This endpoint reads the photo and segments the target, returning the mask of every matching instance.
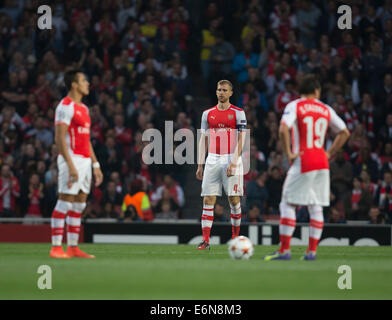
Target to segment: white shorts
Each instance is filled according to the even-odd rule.
[[[282,196],[282,200],[289,204],[300,205],[312,205],[329,206],[330,202],[330,174],[329,169],[316,170],[304,173],[301,173],[298,167],[298,157],[288,172],[283,187]]]
[[[68,166],[64,159],[62,155],[58,155],[57,159],[58,169],[58,192],[65,194],[77,195],[81,189],[83,193],[88,194],[90,193],[92,176],[92,167],[91,158],[77,157],[71,157],[74,165],[78,173],[78,181],[72,184],[71,188],[68,188],[69,175],[69,171]]]
[[[202,183],[202,187],[201,196],[222,196],[222,185],[227,196],[243,196],[243,166],[241,157],[234,176],[227,177],[226,172],[228,166],[232,158],[232,155],[223,155],[209,154],[206,160],[203,177]]]

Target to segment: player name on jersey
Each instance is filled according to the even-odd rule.
[[[304,114],[308,112],[312,112],[319,113],[324,116],[324,117],[329,118],[329,113],[328,109],[320,105],[312,104],[302,104],[304,105],[299,105],[299,108],[298,108],[301,114]]]
[[[299,155],[293,166],[298,167],[302,173],[317,170],[329,169],[329,162],[324,149],[325,137],[329,126],[335,134],[336,133],[346,128],[345,124],[331,107],[316,99],[312,99],[300,98],[287,104],[280,122],[285,124],[291,129],[292,141],[292,152]]]

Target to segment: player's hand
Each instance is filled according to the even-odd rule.
[[[71,188],[73,183],[77,182],[78,180],[78,173],[74,165],[70,165],[72,166],[69,166],[69,173],[68,188]]]
[[[234,172],[237,165],[231,162],[230,162],[227,168],[226,173],[228,177],[233,176],[234,176]]]
[[[198,167],[198,168],[196,172],[196,177],[198,180],[202,180],[203,178],[203,167],[202,166]]]
[[[97,187],[101,184],[103,180],[103,176],[102,172],[100,168],[93,168],[93,174],[95,181],[95,186]]]
[[[295,154],[290,152],[288,155],[288,160],[290,164],[291,165],[298,156],[298,154]]]
[[[328,151],[326,151],[326,154],[328,161],[331,157],[331,153]]]

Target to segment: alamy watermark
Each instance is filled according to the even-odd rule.
[[[38,19],[37,25],[38,23],[38,28],[42,30],[48,29],[52,29],[52,11],[50,6],[46,5],[41,5],[40,7],[39,5],[37,12],[38,14],[42,14]]]
[[[38,279],[37,284],[38,288],[42,290],[47,289],[52,289],[52,270],[50,266],[46,265],[40,265],[37,271],[38,274],[42,274]]]
[[[174,132],[173,127],[173,121],[165,121],[165,128],[163,136],[159,129],[152,128],[144,131],[142,137],[142,141],[148,144],[143,147],[142,158],[143,162],[148,165],[155,164],[192,164],[199,163],[199,143],[202,136],[207,136],[209,140],[209,146],[205,154],[233,154],[239,139],[239,131],[237,129],[225,128],[219,128],[209,129],[204,133],[199,129],[196,134],[192,130],[185,128],[179,129]],[[246,133],[241,155],[242,167],[244,175],[248,173],[250,169],[250,129],[240,131]],[[228,163],[223,157],[219,158],[210,157],[207,163],[212,164],[221,160],[223,165]],[[201,159],[199,164],[204,164],[206,159]]]
[[[337,272],[339,273],[337,274],[342,274],[338,279],[337,285],[340,290],[351,290],[352,288],[352,271],[350,266],[346,265],[340,265]]]
[[[349,29],[351,30],[352,28],[352,10],[350,6],[348,5],[340,5],[337,10],[338,14],[340,14],[342,15],[338,18],[337,23],[338,28],[342,30]]]

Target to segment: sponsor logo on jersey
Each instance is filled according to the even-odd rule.
[[[233,119],[234,115],[228,115],[228,119],[230,120]]]
[[[90,133],[90,129],[88,127],[84,128],[86,127],[77,127],[77,132],[80,134],[88,134]]]

